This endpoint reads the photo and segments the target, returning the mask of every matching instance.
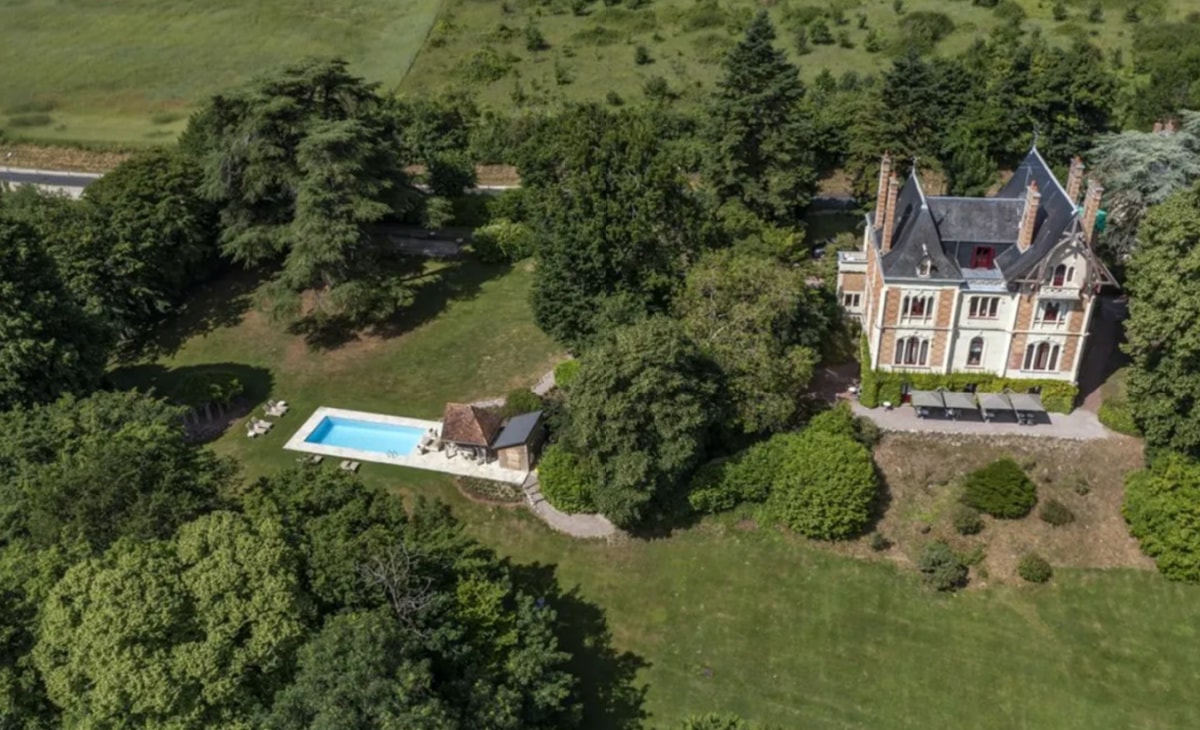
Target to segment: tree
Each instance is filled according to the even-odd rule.
[[[850,437],[815,431],[799,434],[783,434],[772,438],[782,440],[785,445],[782,461],[777,464],[778,473],[773,481],[765,510],[771,518],[808,537],[821,540],[845,539],[861,532],[870,520],[871,509],[878,492],[879,483],[874,463],[868,450]]]
[[[1164,454],[1154,460],[1150,467],[1127,476],[1123,514],[1129,524],[1131,534],[1138,539],[1144,552],[1155,560],[1160,572],[1169,579],[1195,582],[1200,581],[1200,464],[1177,454]]]
[[[415,198],[402,167],[402,154],[395,119],[382,104],[373,87],[348,73],[344,60],[311,61],[290,66],[236,93],[215,98],[192,119],[180,145],[203,164],[205,195],[220,207],[222,252],[237,262],[249,265],[283,262],[271,290],[281,313],[294,316],[299,310],[298,294],[307,288],[316,287],[319,314],[385,317],[401,303],[395,283],[380,273],[380,264],[389,245],[367,234],[367,225],[410,209]]]
[[[104,275],[98,283],[103,287],[106,310],[115,321],[120,335],[127,340],[142,337],[167,314],[176,310],[191,287],[208,277],[215,269],[218,257],[216,209],[199,195],[202,174],[196,165],[174,149],[137,153],[85,189],[84,198],[97,209],[103,247],[78,253],[102,257]]]
[[[340,730],[344,728],[402,728],[414,730],[450,730],[460,727],[454,720],[452,710],[443,705],[435,690],[436,678],[429,661],[413,653],[406,645],[404,634],[395,618],[382,611],[338,615],[331,618],[320,632],[299,651],[297,676],[277,697],[265,727],[271,730]]]
[[[596,315],[605,299],[622,293],[642,312],[661,311],[678,285],[689,262],[702,245],[699,228],[703,217],[664,141],[661,120],[656,112],[610,112],[593,105],[570,108],[536,133],[522,155],[520,170],[527,192],[537,260],[532,297],[535,320],[543,330],[575,349],[584,346],[596,333]]]
[[[1135,249],[1138,228],[1148,209],[1161,203],[1172,194],[1190,186],[1200,178],[1200,113],[1184,111],[1182,128],[1172,134],[1132,131],[1101,135],[1087,157],[1091,174],[1103,181],[1105,189],[1105,204],[1108,214],[1107,225],[1101,237],[1102,244],[1118,258],[1125,258]]]
[[[804,106],[805,87],[799,78],[798,69],[786,60],[784,52],[774,46],[775,32],[765,9],[754,18],[741,41],[727,56],[723,65],[724,73],[708,105],[707,120],[703,133],[708,149],[703,162],[703,176],[721,205],[743,205],[765,222],[789,227],[799,225],[817,186],[817,174],[812,146],[812,124]],[[809,30],[813,42],[818,42],[815,26]]]
[[[290,543],[297,548],[306,590],[317,599],[319,608],[326,612],[344,608],[370,608],[383,605],[386,599],[378,587],[366,584],[361,577],[361,566],[404,539],[409,527],[402,502],[384,491],[364,485],[350,474],[325,469],[295,468],[258,481],[243,494],[244,509],[253,519],[275,519],[285,526]]]
[[[19,405],[50,402],[63,393],[86,393],[96,385],[106,364],[110,339],[108,332],[74,300],[63,281],[53,259],[42,249],[42,243],[28,226],[0,217],[0,371],[0,412]]]
[[[1130,299],[1124,349],[1132,358],[1127,389],[1134,419],[1149,449],[1167,449],[1200,456],[1200,349],[1200,324],[1194,316],[1200,301],[1200,186],[1176,192],[1147,213],[1139,229],[1139,244],[1129,263],[1126,286]]]
[[[99,553],[121,537],[145,539],[170,537],[180,525],[220,505],[218,493],[232,481],[233,465],[189,444],[181,424],[181,410],[157,399],[134,392],[98,392],[85,399],[67,397],[51,405],[17,409],[0,417],[0,545],[16,540],[27,540],[40,549],[80,540]]]
[[[97,727],[130,724],[185,728],[248,727],[287,678],[295,649],[306,632],[305,601],[295,579],[294,557],[276,523],[254,523],[234,513],[214,512],[182,527],[174,541],[120,542],[103,555],[74,565],[52,590],[42,610],[34,660],[45,681],[48,694],[68,718],[85,718]]]
[[[799,400],[812,377],[818,347],[830,324],[817,293],[806,285],[800,273],[761,257],[736,254],[727,250],[714,252],[701,259],[689,272],[683,289],[672,307],[686,332],[722,370],[738,425],[746,434],[782,429],[794,418]]]
[[[715,402],[712,365],[673,321],[657,317],[618,330],[583,356],[577,379],[572,384],[568,400],[570,424],[566,445],[583,460],[597,479],[593,497],[599,510],[620,526],[630,526],[667,512],[679,490],[704,457],[712,426],[721,414]]]

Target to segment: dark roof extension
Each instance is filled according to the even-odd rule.
[[[542,411],[535,411],[514,416],[510,419],[492,445],[492,449],[501,449],[526,443],[542,417]]]

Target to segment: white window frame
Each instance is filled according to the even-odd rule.
[[[908,367],[928,367],[930,348],[930,339],[914,335],[897,339],[893,361],[893,365]]]
[[[969,340],[965,367],[972,368],[982,368],[984,363],[986,352],[986,340],[980,336],[976,336]],[[977,362],[972,363],[972,349],[977,341],[979,344],[979,356]]]
[[[972,296],[969,301],[968,314],[968,319],[998,319],[999,315],[999,307],[1000,297],[996,296]]]
[[[902,304],[900,316],[902,322],[927,322],[933,317],[933,313],[936,307],[936,297],[932,294],[922,293],[920,294],[905,294],[902,299]],[[923,301],[923,309],[921,314],[912,314],[913,304],[918,301]]]
[[[1033,372],[1058,372],[1061,356],[1061,347],[1059,343],[1046,340],[1040,340],[1026,344],[1022,370]],[[1036,367],[1040,358],[1039,352],[1041,348],[1046,348],[1046,367]]]
[[[1071,308],[1069,302],[1052,300],[1050,301],[1039,301],[1036,313],[1037,318],[1036,323],[1040,325],[1052,327],[1064,327],[1069,316]],[[1057,316],[1053,319],[1047,319],[1046,314],[1050,307],[1054,308]]]
[[[857,292],[844,292],[842,295],[842,304],[844,308],[851,309],[858,309],[861,305],[861,293]]]

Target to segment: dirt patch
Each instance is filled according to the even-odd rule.
[[[82,172],[108,172],[129,157],[129,153],[80,149],[76,148],[32,145],[26,144],[0,144],[0,166],[48,170],[60,170]]]
[[[922,546],[932,539],[943,538],[962,554],[981,548],[985,557],[972,570],[972,586],[982,586],[992,581],[1017,582],[1016,563],[1027,550],[1041,553],[1052,565],[1086,568],[1130,568],[1153,569],[1153,562],[1142,554],[1121,516],[1125,474],[1143,466],[1141,441],[1123,437],[1087,442],[1019,437],[984,437],[916,434],[888,434],[874,453],[887,486],[887,502],[877,530],[894,543],[888,550],[876,554],[866,538],[833,549],[862,557],[880,557],[901,562],[914,562]],[[1020,520],[999,520],[984,516],[985,527],[978,535],[962,537],[954,531],[949,517],[961,494],[961,479],[967,473],[1001,456],[1013,456],[1037,484],[1039,503],[1054,497],[1075,514],[1075,522],[1056,528],[1038,519],[1037,510]]]

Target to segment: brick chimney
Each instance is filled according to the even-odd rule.
[[[881,250],[885,254],[891,250],[894,227],[894,218],[900,184],[893,172],[889,176],[886,197],[886,206],[882,232]]]
[[[881,160],[877,196],[877,200],[874,218],[874,228],[879,229],[882,227],[884,218],[887,212],[887,201],[888,183],[892,170],[892,161],[889,153],[885,152]]]
[[[1025,252],[1032,244],[1037,214],[1041,196],[1036,181],[1030,183],[1027,189],[1025,204],[1018,232],[1017,245],[1020,252]]]
[[[1067,195],[1073,205],[1077,203],[1081,189],[1084,170],[1084,164],[1080,157],[1077,156],[1072,159],[1070,167],[1066,190]]]
[[[1156,121],[1153,126],[1152,131],[1155,134],[1161,134],[1163,131],[1163,125],[1161,121]]]
[[[1103,191],[1103,187],[1093,180],[1089,180],[1087,190],[1084,201],[1081,219],[1081,226],[1086,240],[1090,243],[1094,243],[1096,220]]]

